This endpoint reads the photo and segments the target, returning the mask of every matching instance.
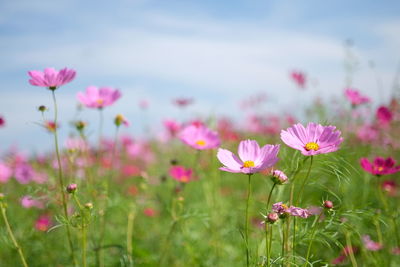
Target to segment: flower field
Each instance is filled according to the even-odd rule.
[[[76,70],[47,68],[42,71],[29,71],[26,82],[37,90],[47,90],[54,106],[38,106],[37,114],[52,150],[39,155],[27,155],[15,149],[2,152],[0,163],[0,266],[254,266],[400,266],[399,191],[400,157],[400,100],[393,96],[389,103],[379,103],[353,88],[345,88],[339,105],[315,102],[307,111],[308,118],[297,118],[295,114],[252,114],[243,122],[215,116],[164,120],[160,136],[135,137],[120,133],[121,129],[135,123],[124,116],[122,111],[113,120],[115,135],[104,135],[104,113],[124,96],[123,91],[110,87],[89,86],[77,95],[76,100],[85,110],[92,109],[99,113],[98,121],[83,121],[78,118],[68,127],[58,127],[69,124],[57,110],[63,99],[57,97],[58,92],[72,86],[76,75]],[[306,86],[306,77],[300,72],[294,72],[289,76],[300,90]],[[174,99],[173,104],[182,109],[192,104],[194,99]],[[98,125],[97,133],[88,135],[87,125]],[[0,117],[1,131],[7,131],[7,118]],[[60,131],[68,131],[70,137],[66,141],[59,138]],[[244,103],[251,106],[264,99],[259,97]]]

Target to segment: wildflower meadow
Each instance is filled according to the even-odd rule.
[[[103,115],[125,95],[122,88],[88,86],[76,95],[76,100],[83,112],[96,111],[98,119],[93,121],[80,120],[66,121],[57,107],[65,100],[58,95],[72,87],[80,70],[46,68],[27,71],[26,80],[34,90],[46,90],[53,104],[49,106],[38,106],[36,111],[39,123],[51,149],[40,154],[25,154],[14,148],[3,152],[0,162],[0,248],[0,266],[279,266],[400,266],[399,193],[400,153],[400,100],[393,95],[389,103],[377,103],[357,88],[344,88],[339,104],[312,102],[305,118],[299,118],[294,114],[282,113],[278,115],[254,114],[242,121],[214,116],[163,120],[159,136],[139,136],[122,134],[120,130],[136,123],[123,115],[123,110],[108,122]],[[307,77],[297,70],[287,77],[301,90],[307,87]],[[193,104],[194,98],[174,99],[171,104],[182,110]],[[1,131],[7,131],[8,118],[1,116]],[[250,106],[264,99],[256,96],[245,103]],[[113,127],[114,136],[104,134],[105,127]],[[65,141],[60,139],[60,131],[67,131],[69,136]],[[88,125],[94,125],[95,133],[87,134]],[[144,102],[140,104],[144,108],[150,104]]]

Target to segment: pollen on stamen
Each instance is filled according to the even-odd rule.
[[[96,100],[97,104],[101,105],[104,104],[104,100],[102,99],[98,99]]]
[[[245,161],[243,164],[243,168],[248,168],[256,166],[255,165],[253,161]]]
[[[319,145],[316,143],[314,142],[310,142],[305,145],[305,149],[308,151],[312,150],[317,151],[319,149]]]
[[[205,146],[206,144],[207,143],[203,140],[199,140],[195,142],[197,145],[201,146]]]

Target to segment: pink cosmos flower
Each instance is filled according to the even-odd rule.
[[[30,85],[37,86],[46,87],[52,90],[54,90],[63,85],[70,82],[75,78],[76,74],[75,70],[65,68],[59,71],[58,71],[53,68],[46,68],[43,72],[35,70],[29,71],[28,73],[31,78],[29,81]]]
[[[351,102],[352,106],[356,107],[355,106],[370,102],[370,100],[368,97],[364,96],[361,95],[359,91],[355,89],[347,88],[345,91],[345,95],[350,102]]]
[[[186,183],[192,180],[193,179],[192,176],[193,172],[192,169],[186,169],[182,166],[172,166],[169,170],[169,174],[176,180],[180,182]]]
[[[39,216],[40,217],[36,220],[35,227],[36,229],[43,232],[47,231],[51,226],[52,225],[52,221],[50,216],[46,214],[43,214]]]
[[[80,91],[77,95],[78,100],[84,105],[89,108],[94,108],[101,109],[112,104],[121,97],[121,94],[119,90],[111,88],[112,87],[102,87],[98,88],[94,86],[88,86],[85,93],[81,92]]]
[[[393,119],[393,115],[391,111],[386,107],[384,106],[380,106],[377,110],[376,115],[379,122],[380,123],[384,125],[388,125],[392,120]]]
[[[185,107],[193,103],[194,101],[193,99],[187,98],[178,98],[173,100],[173,104],[177,105],[176,106],[184,108]]]
[[[291,206],[289,207],[281,202],[279,202],[272,205],[272,211],[277,213],[280,217],[284,217],[288,215],[297,216],[297,217],[308,218],[311,214],[307,209],[297,208],[299,207]]]
[[[68,138],[65,143],[65,145],[68,151],[71,152],[81,152],[86,151],[89,147],[87,143],[81,138]]]
[[[393,197],[397,195],[397,190],[398,186],[395,180],[385,180],[381,185],[382,190],[388,194],[389,196]]]
[[[319,124],[313,123],[308,123],[307,127],[305,127],[300,123],[294,125],[286,130],[281,130],[281,138],[284,143],[289,146],[300,151],[304,155],[309,156],[328,153],[336,151],[339,149],[339,145],[343,142],[343,138],[340,137],[341,133],[335,126],[323,126]]]
[[[16,165],[14,172],[14,176],[17,181],[21,184],[27,184],[32,181],[34,174],[34,170],[31,165],[30,165],[27,163],[20,163]]]
[[[288,178],[284,172],[280,170],[273,170],[271,174],[272,174],[272,180],[275,184],[279,184],[281,185],[287,182],[288,180]]]
[[[181,125],[176,121],[172,119],[167,119],[163,121],[164,128],[165,127],[166,128],[168,132],[171,136],[175,136],[179,131],[181,129]]]
[[[357,136],[361,141],[365,142],[369,142],[374,141],[378,139],[379,132],[375,127],[371,125],[365,124],[359,128],[357,132]]]
[[[29,208],[34,207],[41,209],[45,208],[44,207],[44,203],[43,202],[36,199],[34,199],[30,196],[29,195],[22,197],[20,203],[21,201],[21,205],[25,208]]]
[[[5,183],[9,180],[12,175],[12,170],[9,166],[4,163],[0,162],[0,183]]]
[[[361,158],[360,161],[361,167],[366,171],[374,175],[378,176],[392,174],[400,171],[400,165],[396,166],[393,166],[397,163],[396,162],[393,158],[389,157],[385,159],[381,157],[376,157],[373,163],[372,163],[366,158]]]
[[[304,89],[305,87],[306,80],[306,76],[303,72],[297,71],[292,71],[290,74],[290,76],[295,83],[296,83],[299,88]]]
[[[331,263],[334,265],[336,265],[343,264],[347,259],[350,254],[356,254],[358,252],[358,248],[357,247],[353,247],[348,246],[344,247],[340,254],[337,258],[333,259]]]
[[[225,149],[219,148],[217,155],[217,157],[224,166],[219,169],[221,170],[234,173],[240,173],[251,174],[259,172],[265,169],[273,166],[279,159],[277,155],[279,151],[280,145],[266,145],[260,148],[257,142],[253,140],[246,140],[240,142],[238,149],[239,158],[234,154],[230,151]]]
[[[0,127],[4,127],[5,125],[5,120],[3,116],[0,116]]]
[[[179,134],[179,139],[186,144],[196,149],[201,150],[212,149],[217,148],[220,144],[220,140],[217,133],[202,125],[189,125],[184,128]]]
[[[384,246],[380,243],[376,242],[372,240],[371,240],[369,235],[364,235],[362,238],[364,245],[365,246],[367,250],[373,251],[377,251],[382,249],[383,247]]]

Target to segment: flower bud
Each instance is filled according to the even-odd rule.
[[[43,112],[47,110],[47,107],[43,105],[42,105],[38,107],[38,110],[41,112]]]
[[[285,173],[279,170],[275,170],[272,172],[272,176],[271,178],[274,183],[277,184],[281,185],[287,182],[288,178],[285,174]]]
[[[71,193],[75,193],[77,189],[77,184],[71,184],[67,186],[66,191],[71,194]]]
[[[333,205],[332,201],[327,200],[323,202],[323,204],[324,208],[329,209],[333,209],[334,206]]]
[[[129,122],[127,121],[123,115],[119,114],[115,117],[114,122],[117,127],[118,127],[123,124],[123,125],[128,126],[129,126]]]
[[[279,215],[277,213],[273,212],[272,212],[268,214],[266,218],[267,222],[272,224],[276,222],[279,218]]]
[[[84,207],[89,210],[93,209],[93,204],[90,202],[89,202],[85,204]]]
[[[86,123],[82,121],[76,121],[75,124],[75,128],[79,131],[85,130],[84,129],[86,125]]]
[[[2,193],[0,193],[0,201],[4,199],[5,197],[6,196]]]

